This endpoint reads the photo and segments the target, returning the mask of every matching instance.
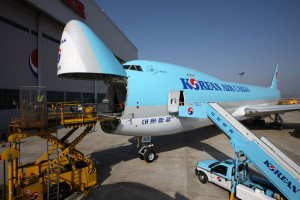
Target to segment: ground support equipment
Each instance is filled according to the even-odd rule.
[[[2,155],[2,159],[9,161],[9,179],[8,183],[9,189],[8,193],[9,200],[18,199],[64,199],[73,192],[80,191],[87,195],[97,182],[97,173],[92,161],[85,157],[84,154],[75,148],[78,143],[91,131],[98,121],[98,116],[95,111],[95,107],[87,107],[80,111],[66,111],[66,107],[76,107],[80,104],[77,102],[73,103],[60,103],[50,107],[51,109],[43,120],[42,124],[46,124],[46,126],[41,126],[41,121],[27,121],[23,119],[13,119],[9,127],[9,131],[10,135],[8,140],[13,144],[11,148],[7,149]],[[20,150],[17,146],[18,142],[23,138],[33,137],[31,136],[38,136],[43,140],[52,145],[40,158],[33,162],[24,164],[19,162]],[[59,125],[61,125],[65,128],[72,128],[69,132],[59,139],[56,133]],[[80,127],[85,127],[82,133],[71,142],[67,141]],[[40,106],[38,110],[46,109]],[[30,118],[35,120],[36,116]],[[54,158],[50,157],[54,154]],[[28,115],[23,116],[28,117]]]
[[[230,143],[233,147],[235,151],[237,163],[238,165],[238,155],[242,154],[246,156],[249,163],[253,164],[286,198],[291,200],[300,199],[300,166],[281,151],[265,137],[258,138],[249,130],[244,126],[229,113],[217,103],[195,102],[193,108],[195,113],[197,113],[194,118],[208,118],[230,138]],[[230,199],[232,200],[236,191],[236,187],[239,183],[239,178],[236,173],[235,179],[232,186]],[[186,117],[186,111],[192,106],[183,106],[179,111],[179,116]]]

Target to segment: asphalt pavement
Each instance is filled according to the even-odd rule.
[[[98,124],[95,130],[87,135],[76,147],[93,161],[97,170],[98,182],[87,198],[81,194],[73,195],[68,199],[121,199],[125,200],[130,199],[183,199],[229,199],[229,192],[211,183],[201,184],[195,175],[195,169],[197,161],[207,159],[225,160],[229,158],[234,158],[234,150],[230,144],[227,136],[214,126],[206,127],[188,132],[164,136],[152,137],[152,141],[155,145],[155,149],[157,153],[157,159],[152,163],[148,164],[138,158],[138,154],[137,141],[134,137],[109,134],[103,133]],[[291,158],[300,164],[300,112],[291,112],[281,116],[285,122],[284,129],[281,131],[268,129],[264,127],[253,125],[251,120],[246,120],[246,126],[258,137],[265,136]],[[21,162],[26,163],[38,159],[46,150],[46,142],[37,137],[21,139]],[[0,165],[0,185],[3,185],[3,164],[1,160]],[[249,173],[258,175],[261,173],[252,166]],[[59,136],[62,137],[69,129],[59,129]],[[80,132],[81,128],[69,141],[72,141]],[[266,125],[271,121],[266,117]],[[5,148],[0,148],[1,154]]]

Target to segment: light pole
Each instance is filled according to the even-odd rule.
[[[242,72],[238,73],[240,76],[240,83],[242,83],[242,78],[245,73],[246,72]]]

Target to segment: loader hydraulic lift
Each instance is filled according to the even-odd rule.
[[[196,103],[193,105],[194,113],[197,113],[196,118],[205,118],[206,116],[230,138],[230,143],[233,147],[237,156],[242,154],[246,156],[249,161],[259,170],[263,173],[266,178],[288,199],[292,200],[296,199],[300,199],[300,166],[282,152],[265,137],[258,138],[245,127],[229,113],[217,103]],[[232,200],[235,192],[235,187],[237,183],[232,185],[231,196]],[[186,112],[182,112],[183,114],[179,111],[179,116],[184,116]],[[185,110],[184,107],[186,107],[186,111],[190,106],[185,106],[180,109]]]
[[[81,152],[75,148],[82,140],[94,127],[99,119],[95,106],[91,104],[81,104],[78,102],[61,102],[53,104],[46,101],[46,92],[45,88],[40,87],[20,88],[21,117],[17,119],[13,119],[9,127],[9,131],[10,135],[8,140],[14,145],[2,153],[2,159],[9,162],[8,184],[9,188],[8,193],[9,200],[18,199],[64,199],[73,192],[80,191],[87,195],[97,182],[97,176],[96,169],[91,161]],[[47,150],[40,158],[33,162],[24,164],[20,163],[19,157],[21,151],[17,144],[24,138],[29,138],[33,136],[37,136],[47,143]],[[59,139],[57,130],[61,127],[64,128],[71,128],[68,132]],[[68,141],[74,133],[79,130],[83,130],[73,141]],[[81,127],[86,127],[83,129],[78,129]]]

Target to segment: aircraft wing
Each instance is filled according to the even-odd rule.
[[[252,116],[265,115],[278,113],[282,114],[286,112],[299,111],[300,111],[300,104],[292,104],[290,105],[267,105],[251,106],[247,107],[244,109],[245,113],[245,116]]]

